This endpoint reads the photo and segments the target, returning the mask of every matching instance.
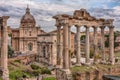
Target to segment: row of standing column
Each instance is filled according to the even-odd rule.
[[[57,34],[57,65],[61,65],[62,67],[62,61],[63,63],[63,68],[66,69],[70,67],[70,53],[69,53],[71,40],[70,37],[70,26],[67,24],[66,23],[63,27],[63,45],[62,45],[61,36],[61,26],[57,26],[58,31]],[[109,60],[113,65],[114,63],[114,27],[109,27],[109,37],[110,35],[109,42],[109,47],[110,45],[109,50],[110,48],[109,52],[110,50],[109,55]],[[81,48],[80,43],[81,45],[80,38],[80,26],[76,26],[77,30],[77,42],[76,49],[77,47],[76,52],[77,52],[76,55],[76,63],[80,65],[81,63],[80,58],[81,60]],[[86,41],[85,48],[85,53],[86,59],[86,63],[90,63],[90,48],[89,33],[89,26],[85,26],[86,30],[86,38],[85,43]],[[104,30],[105,27],[103,26],[99,27],[101,28],[101,48],[102,56],[102,60],[105,61],[105,49],[104,51],[105,45]],[[96,62],[96,57],[98,53],[97,48],[98,48],[97,35],[97,27],[93,27],[94,29],[94,62]],[[63,46],[63,55],[62,52],[62,47]],[[62,60],[63,57],[63,62]]]

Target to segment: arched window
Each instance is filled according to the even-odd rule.
[[[33,45],[34,44],[30,43],[28,45],[28,50],[31,51],[32,51],[33,47]]]

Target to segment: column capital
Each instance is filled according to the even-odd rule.
[[[104,26],[100,26],[101,29],[104,29],[106,27]]]
[[[109,28],[114,28],[114,26],[109,26]]]
[[[57,27],[61,27],[61,25],[57,24],[54,25]]]
[[[2,16],[3,20],[4,21],[8,21],[6,20],[10,17],[8,16]]]
[[[70,26],[69,23],[65,23],[61,25],[64,26],[68,26],[69,27]]]
[[[93,26],[91,26],[95,29],[97,29],[99,27]]]
[[[84,27],[88,29],[91,27],[86,25]]]

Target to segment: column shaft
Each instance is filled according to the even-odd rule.
[[[71,65],[71,26],[69,26],[68,29],[68,39],[69,45],[68,43],[69,49],[69,65]]]
[[[97,50],[98,52],[97,48],[98,50],[98,46],[97,43],[98,45],[97,38],[97,27],[94,27],[94,61],[96,64],[97,58],[98,53]]]
[[[76,60],[77,64],[80,64],[81,62],[80,63],[81,55],[80,42],[80,26],[77,26],[77,36],[76,34],[77,38],[77,46],[76,44],[77,48],[76,46],[77,50],[77,56],[76,54],[77,59]]]
[[[105,61],[105,38],[104,35],[105,37],[104,32],[104,28],[106,27],[102,26],[101,29],[101,47],[102,57],[102,61]]]
[[[65,69],[69,69],[69,53],[68,40],[68,25],[66,23],[63,28],[63,68]]]
[[[110,29],[109,34],[109,49],[110,53],[109,56],[110,54],[109,59],[112,65],[113,64],[115,63],[114,56],[114,27],[112,26],[108,29]]]
[[[3,80],[9,80],[9,76],[8,65],[8,38],[7,25],[7,19],[10,17],[6,16],[3,16],[3,35],[2,40],[3,38],[2,42],[2,46],[1,55],[1,65],[3,73],[2,76]]]
[[[61,36],[61,26],[57,26],[57,65],[62,65],[62,49]]]
[[[90,49],[89,36],[89,27],[86,26],[86,49],[85,47],[86,51],[85,49],[86,59],[86,63],[89,63],[90,61]]]

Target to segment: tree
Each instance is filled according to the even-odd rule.
[[[115,31],[117,32],[114,32],[114,48],[116,48],[118,46],[120,45],[116,42],[117,37],[120,36],[120,32],[119,31]],[[109,34],[106,34],[105,37],[106,37],[105,46],[106,47],[108,48],[109,46]]]
[[[106,40],[105,43],[105,47],[108,48],[109,46],[109,34],[106,34],[105,36]]]
[[[12,57],[14,53],[13,49],[8,45],[8,57]]]

